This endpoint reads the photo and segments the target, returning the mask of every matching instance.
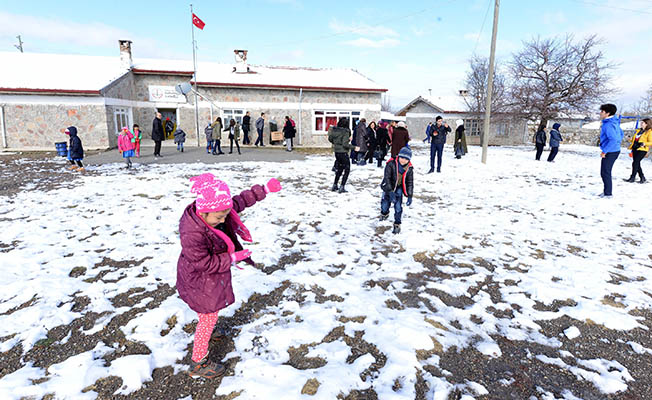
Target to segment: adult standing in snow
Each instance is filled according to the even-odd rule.
[[[455,121],[457,126],[455,133],[454,152],[456,158],[459,159],[467,153],[467,146],[466,142],[464,122],[461,118]]]
[[[377,152],[376,150],[377,167],[381,169],[381,164],[388,151],[389,139],[386,122],[381,122],[376,132],[376,144]]]
[[[443,119],[441,116],[437,116],[435,125],[432,132],[432,138],[430,152],[430,169],[427,173],[433,173],[435,164],[435,157],[437,157],[437,173],[441,172],[441,166],[443,153],[443,149],[447,139],[447,135],[451,130],[447,123],[443,123]]]
[[[554,158],[555,158],[557,154],[559,149],[560,143],[563,139],[559,131],[561,124],[556,122],[550,132],[550,147],[551,149],[547,161],[550,162],[554,162]]]
[[[535,160],[540,160],[541,155],[544,149],[546,142],[546,133],[544,128],[541,128],[535,135],[535,139],[536,153]]]
[[[208,359],[210,341],[217,321],[219,310],[235,303],[235,298],[232,286],[231,268],[241,261],[253,265],[250,250],[244,250],[237,236],[250,243],[253,237],[238,215],[245,209],[266,198],[268,193],[281,191],[281,186],[277,179],[272,179],[265,185],[255,185],[232,198],[228,185],[208,172],[190,179],[192,183],[191,192],[197,195],[196,200],[186,207],[179,221],[179,229],[181,252],[178,259],[176,287],[180,298],[194,311],[198,314],[198,322],[195,331],[191,360],[188,374],[192,377],[214,378],[223,375],[227,368]]]
[[[333,149],[335,156],[335,179],[331,191],[339,191],[339,193],[345,193],[346,191],[345,187],[350,171],[350,162],[348,154],[352,146],[350,142],[351,138],[351,132],[349,128],[349,122],[346,117],[342,117],[338,122],[337,126],[329,126],[328,139],[333,145]],[[341,184],[338,188],[338,184],[340,177],[342,178]]]
[[[291,152],[293,148],[293,139],[295,135],[296,130],[294,125],[293,122],[289,116],[285,116],[285,123],[283,129],[284,139],[285,137],[287,147],[286,151],[290,151]]]
[[[213,144],[212,155],[220,155],[224,154],[221,148],[221,143],[223,132],[223,125],[221,117],[217,117],[211,126],[213,127],[213,131],[212,136],[213,140]]]
[[[357,165],[362,166],[366,164],[366,155],[368,148],[368,133],[366,125],[366,119],[362,118],[358,123],[356,127],[355,143],[357,154]]]
[[[398,154],[403,147],[406,147],[410,139],[409,134],[405,122],[401,121],[396,126],[393,131],[393,136],[391,142],[391,158],[396,158]]]
[[[155,142],[154,153],[154,157],[162,157],[160,153],[161,149],[161,143],[164,139],[164,135],[165,135],[162,123],[162,116],[160,112],[157,112],[155,117],[153,121],[152,130],[151,136],[153,141]]]
[[[652,119],[646,117],[642,122],[641,128],[636,131],[632,138],[629,148],[631,151],[630,155],[633,159],[632,164],[632,172],[630,178],[625,181],[632,183],[635,182],[636,173],[638,173],[640,179],[640,183],[645,183],[646,179],[644,175],[640,164],[647,154],[652,143]]]
[[[265,114],[263,111],[260,116],[255,122],[255,126],[257,131],[257,138],[255,142],[255,146],[259,146],[259,142],[261,147],[264,147],[263,139],[263,135],[265,119]]]
[[[228,135],[230,142],[230,150],[229,154],[233,154],[233,147],[234,141],[237,148],[238,154],[241,154],[239,143],[240,135],[241,131],[240,126],[235,120],[236,119],[231,119],[229,125],[225,130],[229,132]]]
[[[367,128],[367,139],[368,149],[364,159],[370,164],[373,164],[374,153],[376,149],[377,143],[376,133],[377,131],[377,127],[375,122],[371,121]]]
[[[250,132],[250,119],[251,121],[250,113],[251,112],[247,111],[245,116],[244,116],[242,121],[243,139],[243,145],[250,145],[249,130]]]
[[[612,198],[612,181],[611,172],[614,164],[620,153],[621,144],[624,134],[620,126],[620,118],[615,117],[618,108],[613,104],[604,104],[600,106],[600,117],[602,121],[600,137],[601,159],[601,176],[603,183],[603,192],[598,196],[608,198]]]

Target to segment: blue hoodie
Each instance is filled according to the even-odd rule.
[[[600,147],[603,153],[620,152],[621,148],[621,144],[624,134],[620,126],[620,119],[614,116],[603,120],[601,128],[600,139]]]

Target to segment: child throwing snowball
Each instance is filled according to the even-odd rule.
[[[132,164],[131,159],[135,154],[134,147],[134,137],[133,135],[125,125],[120,133],[118,139],[118,148],[121,153],[123,158],[126,159],[126,168],[131,168]]]
[[[265,185],[255,185],[232,198],[229,188],[225,182],[218,180],[209,172],[189,179],[194,183],[190,191],[198,196],[196,200],[186,207],[180,220],[179,230],[182,249],[177,266],[177,288],[180,297],[194,311],[198,313],[198,322],[195,333],[191,363],[188,373],[193,377],[215,378],[224,374],[225,366],[208,360],[208,348],[213,330],[217,322],[219,310],[233,304],[235,300],[231,282],[231,268],[238,262],[243,261],[252,265],[251,251],[244,249],[238,240],[237,236],[248,242],[252,242],[252,237],[240,218],[238,214],[246,208],[265,198],[267,193],[280,191],[281,186],[277,179],[272,179]]]

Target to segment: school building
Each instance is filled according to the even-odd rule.
[[[327,146],[327,128],[341,117],[348,117],[352,128],[360,118],[375,120],[381,119],[381,95],[387,90],[355,70],[252,65],[248,64],[246,50],[235,50],[235,63],[198,62],[197,67],[197,89],[201,96],[198,102],[199,136],[195,127],[195,95],[191,93],[184,96],[174,89],[177,85],[193,81],[193,63],[186,60],[136,59],[132,58],[132,41],[119,40],[120,57],[20,53],[0,53],[3,61],[0,65],[0,133],[2,137],[2,148],[14,150],[53,150],[55,142],[66,141],[65,128],[72,125],[77,127],[86,149],[105,149],[117,146],[117,134],[122,126],[140,125],[146,140],[150,139],[152,123],[157,111],[162,112],[164,122],[167,117],[187,133],[186,145],[205,145],[204,127],[218,116],[225,120],[236,119],[239,123],[248,110],[251,114],[251,139],[256,139],[254,122],[263,111],[267,116],[264,133],[265,145],[270,141],[270,122],[275,122],[281,130],[286,114],[296,121],[295,145]]]

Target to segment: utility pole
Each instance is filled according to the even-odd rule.
[[[196,44],[194,36],[194,32],[193,11],[192,4],[190,4],[191,18],[192,39],[193,51],[193,69],[194,87],[195,99],[194,97],[195,113],[195,124],[197,140],[197,147],[200,147],[199,130],[199,120],[197,86],[197,78],[196,55]]]
[[[19,35],[16,37],[18,40],[19,45],[14,45],[14,47],[16,47],[21,53],[25,52],[23,50],[23,43],[21,37],[21,35]]]
[[[492,38],[490,55],[488,77],[484,124],[482,138],[482,163],[486,164],[487,158],[488,143],[490,135],[491,102],[492,98],[494,69],[495,52],[497,32],[500,0],[495,0],[494,16]]]

